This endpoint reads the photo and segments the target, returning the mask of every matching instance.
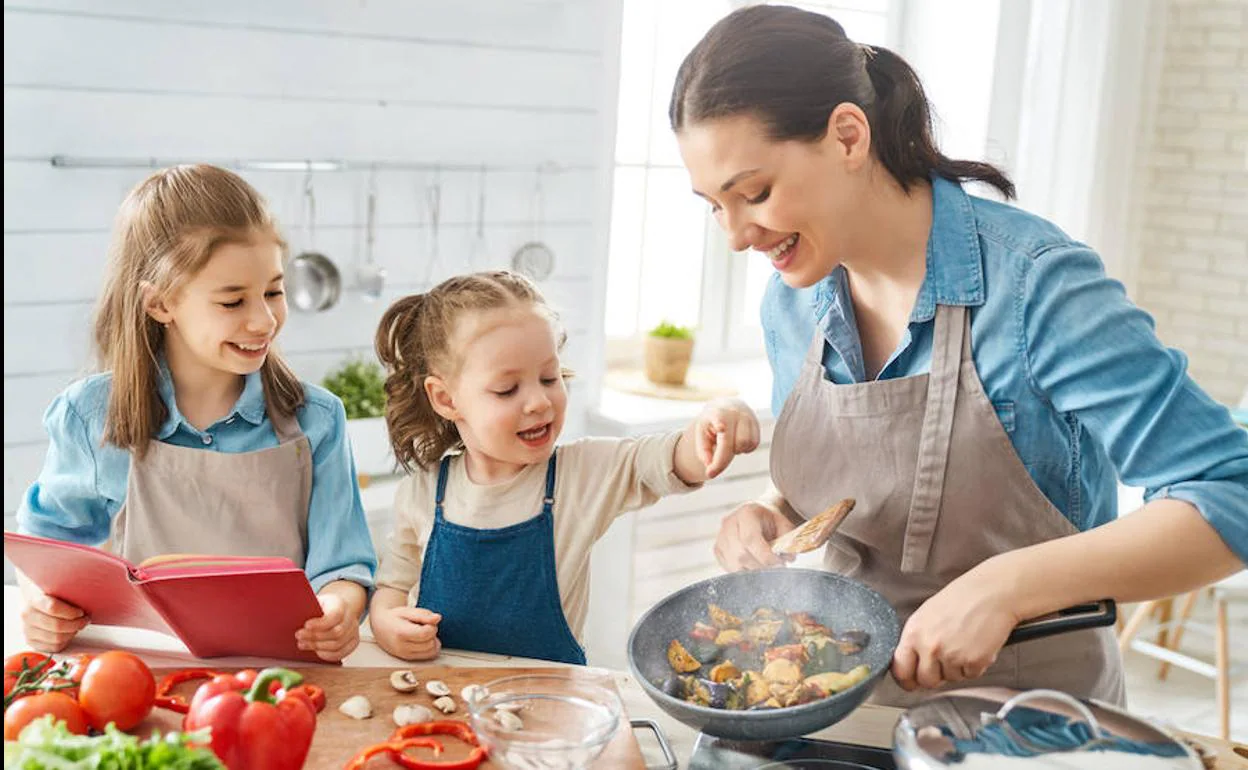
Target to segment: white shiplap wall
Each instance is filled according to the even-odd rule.
[[[382,301],[370,304],[349,290],[333,310],[315,315],[292,313],[279,342],[300,375],[313,382],[351,353],[369,353],[377,321],[388,302],[456,272],[506,264],[511,251],[534,234],[533,214],[539,165],[555,164],[543,178],[544,235],[557,253],[556,269],[543,286],[569,328],[568,359],[580,372],[573,404],[582,408],[599,381],[601,323],[619,39],[618,0],[352,0],[222,0],[212,3],[122,0],[104,5],[86,0],[44,0],[4,5],[4,504],[8,526],[23,491],[38,472],[46,445],[40,417],[52,395],[89,369],[89,319],[102,274],[112,218],[125,192],[151,171],[146,168],[63,169],[50,166],[51,156],[201,160],[335,159],[486,168],[484,239],[477,239],[478,170],[383,171],[378,177],[375,260],[390,271]],[[315,246],[337,262],[346,280],[363,256],[366,173],[324,172],[313,176],[317,215]],[[275,206],[295,251],[307,245],[300,172],[242,172]],[[442,186],[442,209],[435,247],[426,193],[436,177]],[[570,416],[569,435],[582,429],[579,407]]]

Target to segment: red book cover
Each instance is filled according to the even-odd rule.
[[[266,657],[324,663],[313,651],[299,650],[293,635],[308,619],[322,615],[320,605],[303,571],[288,559],[279,557],[242,557],[176,554],[153,557],[138,565],[98,548],[34,536],[4,532],[5,556],[45,593],[82,608],[94,624],[136,627],[169,633],[179,638],[196,657],[206,658],[235,655]]]

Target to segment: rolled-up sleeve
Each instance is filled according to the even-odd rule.
[[[328,428],[313,448],[313,482],[308,514],[308,548],[305,570],[314,589],[318,591],[325,585],[335,580],[348,580],[358,583],[371,592],[377,561],[358,487],[353,459],[346,433],[346,414],[341,402],[334,400],[328,405],[315,401],[310,401],[300,421],[325,420]],[[304,424],[305,433],[321,433],[311,429],[310,425]]]
[[[1208,396],[1187,373],[1187,357],[1180,351],[1167,348],[1157,339],[1152,318],[1129,301],[1121,284],[1105,275],[1101,260],[1089,249],[1078,244],[1058,247],[1038,255],[1030,264],[1019,302],[1023,340],[1019,340],[1032,387],[1058,411],[1073,416],[1106,451],[1124,484],[1145,488],[1145,499],[1172,498],[1192,503],[1242,561],[1248,564],[1248,432],[1236,426],[1228,409]]]
[[[42,469],[37,479],[27,490],[17,512],[17,529],[23,533],[94,546],[107,540],[111,524],[109,502],[99,489],[94,444],[90,437],[86,422],[77,412],[66,394],[60,394],[50,405],[44,414],[43,423],[50,442]]]

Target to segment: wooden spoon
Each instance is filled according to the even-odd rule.
[[[853,510],[856,500],[847,497],[793,530],[777,538],[772,544],[772,552],[778,555],[795,555],[811,551],[823,546],[846,516]]]

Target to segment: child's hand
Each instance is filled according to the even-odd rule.
[[[351,611],[346,600],[338,594],[326,592],[317,596],[322,608],[322,616],[308,620],[300,630],[296,632],[296,640],[300,649],[315,651],[319,658],[330,661],[340,661],[348,655],[359,645],[359,617]]]
[[[91,622],[81,608],[45,594],[33,584],[22,580],[23,608],[21,614],[24,635],[28,643],[33,649],[47,653],[58,652],[64,649],[79,631]]]
[[[760,439],[760,427],[754,412],[742,401],[735,399],[723,399],[709,402],[701,413],[686,430],[677,447],[675,469],[678,476],[687,483],[695,483],[716,477],[726,469],[735,455],[753,451],[758,447]]]
[[[370,618],[377,641],[386,652],[405,660],[430,660],[437,657],[441,648],[441,643],[437,636],[437,625],[441,619],[441,615],[419,607],[400,606],[386,609],[374,608]]]

